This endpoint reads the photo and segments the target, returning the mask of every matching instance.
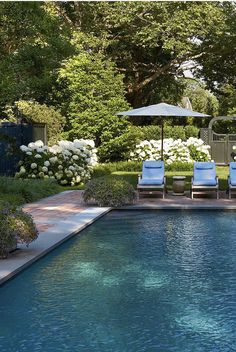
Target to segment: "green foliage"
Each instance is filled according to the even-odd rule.
[[[199,127],[207,126],[212,116],[216,116],[218,115],[219,107],[219,102],[216,96],[204,87],[204,85],[198,82],[194,81],[189,81],[191,82],[188,82],[187,86],[184,92],[184,95],[188,97],[191,103],[193,111],[197,111],[211,116],[208,118],[188,118],[188,121],[193,123]]]
[[[11,250],[15,247],[17,243],[25,243],[27,246],[38,237],[38,232],[36,227],[31,216],[31,215],[24,213],[22,210],[11,207],[7,207],[0,211],[0,258],[6,258]]]
[[[116,162],[103,164],[99,164],[95,167],[93,171],[92,178],[96,178],[104,176],[108,176],[114,173],[125,172],[140,172],[141,174],[142,168],[142,162],[134,161],[119,161],[121,162]],[[170,165],[165,165],[165,170],[168,171],[189,171],[193,169],[193,163],[174,162]]]
[[[111,162],[115,161],[128,160],[130,152],[134,150],[136,145],[143,140],[161,139],[161,131],[160,126],[152,125],[140,127],[134,126],[129,127],[128,131],[119,136],[109,140],[108,142],[103,142],[98,149],[98,154],[100,162]],[[194,126],[173,126],[165,125],[164,130],[164,137],[166,138],[181,139],[185,141],[190,137],[198,137],[199,133],[199,129]]]
[[[115,65],[112,61],[105,57],[102,52],[97,52],[97,42],[92,42],[91,37],[80,37],[76,37],[79,53],[64,62],[59,72],[59,81],[61,89],[61,93],[64,98],[63,109],[67,114],[70,123],[68,135],[70,139],[77,138],[94,139],[97,146],[103,141],[107,141],[121,134],[127,127],[128,123],[125,118],[122,119],[114,115],[119,111],[126,110],[129,106],[124,97],[125,93],[125,88],[123,82],[123,75],[117,74]],[[88,42],[84,40],[88,38]]]
[[[185,140],[189,139],[190,137],[199,138],[199,128],[198,128],[195,126],[194,126],[188,125],[190,126],[185,126]]]
[[[122,179],[115,177],[100,177],[92,180],[87,184],[85,190],[83,194],[83,198],[85,202],[87,202],[94,199],[98,204],[100,206],[118,207],[127,204],[132,203],[136,197],[136,193],[133,187],[126,181]]]
[[[83,3],[80,7],[80,19],[81,29],[86,32],[95,33],[99,37],[107,38],[106,52],[117,64],[121,72],[125,72],[125,80],[129,89],[128,96],[130,104],[135,107],[159,101],[167,96],[168,102],[174,102],[181,88],[181,82],[175,79],[183,74],[182,63],[192,60],[196,61],[203,53],[203,49],[207,52],[208,36],[217,36],[218,30],[222,25],[222,7],[216,2],[146,2],[111,2]],[[164,94],[170,90],[171,94]],[[169,100],[170,96],[173,100]]]
[[[220,20],[217,27],[217,30],[212,31],[201,44],[202,48],[202,54],[198,59],[199,65],[199,76],[204,76],[206,82],[209,88],[210,88],[218,94],[220,85],[228,85],[236,86],[236,69],[235,56],[236,38],[235,34],[236,30],[236,9],[235,2],[225,1],[227,2],[217,2],[217,5],[220,11]]]
[[[15,200],[17,204],[25,202],[30,202],[35,201],[41,198],[46,197],[59,192],[60,188],[57,184],[51,180],[40,180],[16,179],[11,177],[7,177],[3,176],[4,177],[0,177],[0,194],[4,194],[13,196],[13,194],[16,198]],[[11,200],[11,198],[8,199]]]
[[[50,144],[57,142],[63,130],[63,127],[65,123],[65,118],[55,108],[51,106],[47,106],[46,104],[40,104],[35,101],[29,101],[21,100],[14,103],[14,107],[7,107],[6,112],[9,120],[13,121],[13,120],[17,121],[17,119],[22,118],[26,121],[30,123],[43,123],[47,124],[48,132],[48,139]]]
[[[134,149],[136,144],[140,139],[141,141],[142,137],[143,133],[142,133],[141,129],[130,126],[130,127],[127,132],[126,132],[121,135],[102,143],[100,147],[98,149],[99,160],[102,162],[125,160],[129,159],[129,155],[130,151]]]
[[[70,43],[69,38],[68,26],[61,15],[57,11],[56,6],[49,2],[23,2],[17,1],[13,3],[9,2],[0,2],[0,21],[1,25],[0,34],[0,53],[1,57],[0,68],[0,106],[7,104],[13,104],[15,100],[23,99],[27,100],[33,98],[40,102],[48,102],[52,100],[53,91],[57,73],[56,70],[60,65],[61,61],[69,55],[73,49]]]

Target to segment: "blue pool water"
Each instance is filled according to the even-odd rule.
[[[9,282],[0,288],[0,352],[167,352],[221,352],[236,351],[236,214],[223,212],[139,211],[120,212],[113,211],[82,232],[81,236],[72,239]]]

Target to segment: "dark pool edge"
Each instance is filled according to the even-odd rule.
[[[236,212],[236,205],[185,205],[176,204],[172,205],[152,205],[148,204],[150,205],[129,205],[116,208],[116,210],[218,210],[216,211],[222,210],[220,211],[235,210]]]
[[[71,238],[77,235],[82,231],[91,225],[96,221],[107,214],[108,213],[112,210],[114,209],[111,208],[106,208],[101,214],[97,215],[93,218],[86,222],[85,224],[81,225],[76,229],[71,232],[70,232],[61,239],[52,245],[47,248],[43,250],[32,258],[26,261],[26,262],[10,272],[0,279],[0,287],[10,280],[12,279],[23,271],[25,270],[34,263],[42,258],[46,255],[54,250],[59,246]],[[9,259],[1,259],[1,261],[6,261]]]

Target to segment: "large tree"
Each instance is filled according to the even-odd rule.
[[[119,71],[125,74],[125,81],[128,92],[128,99],[133,106],[159,101],[163,99],[174,102],[178,100],[182,93],[182,88],[177,79],[183,75],[183,63],[191,60],[195,63],[203,56],[206,42],[210,36],[217,35],[222,18],[222,10],[220,3],[214,2],[98,2],[81,2],[62,5],[63,9],[67,14],[74,28],[79,27],[83,31],[103,39],[106,53],[117,65]],[[174,95],[163,94],[163,92],[174,91]]]
[[[29,99],[34,98],[40,102],[46,102],[50,100],[52,92],[53,84],[56,78],[56,69],[60,66],[61,60],[68,56],[71,52],[72,48],[69,41],[70,31],[69,27],[64,23],[64,19],[59,15],[56,8],[52,3],[38,2],[0,2],[0,54],[1,58],[0,63],[0,105],[12,103],[20,98]]]

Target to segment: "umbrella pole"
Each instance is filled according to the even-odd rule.
[[[164,136],[164,124],[163,119],[162,117],[161,124],[161,158],[162,162],[164,160],[163,151]]]

